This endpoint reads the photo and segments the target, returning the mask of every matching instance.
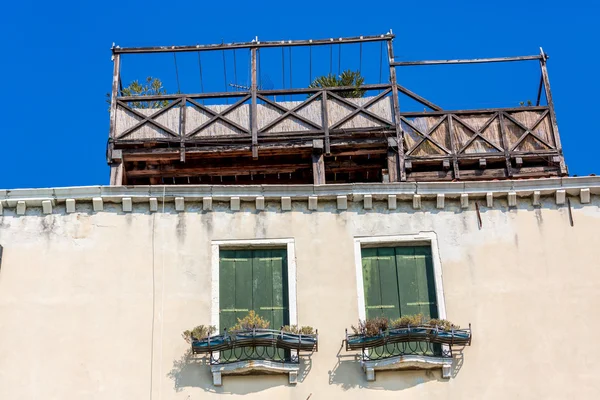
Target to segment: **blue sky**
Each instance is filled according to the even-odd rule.
[[[109,175],[105,160],[105,150],[109,124],[105,94],[110,90],[112,69],[110,46],[114,42],[121,46],[177,45],[248,41],[257,36],[262,40],[304,39],[380,34],[392,29],[396,37],[394,46],[397,60],[489,57],[538,54],[540,45],[551,56],[548,65],[564,152],[572,176],[600,173],[594,153],[600,145],[600,129],[589,121],[598,114],[592,109],[600,84],[594,77],[600,64],[600,53],[598,49],[600,6],[597,1],[470,1],[388,2],[382,7],[373,7],[373,3],[353,1],[327,3],[322,1],[284,2],[279,1],[179,2],[150,1],[92,2],[47,2],[23,0],[3,4],[0,20],[0,41],[3,54],[0,69],[4,96],[0,134],[0,188],[43,187],[108,184]],[[399,82],[447,109],[517,106],[520,101],[535,100],[539,75],[539,66],[534,62],[528,64],[498,64],[483,66],[458,66],[399,69]],[[151,74],[160,75],[169,91],[177,91],[173,60],[158,57],[154,60],[124,61],[124,83]],[[177,61],[183,91],[199,91],[197,62],[182,55]],[[276,87],[281,84],[281,53],[269,56],[264,52],[262,77]],[[362,67],[371,84],[379,80],[379,47],[363,49]],[[301,86],[309,80],[305,52],[293,50],[293,86]],[[223,81],[222,64],[206,59],[205,85],[216,88]],[[315,73],[329,70],[329,49],[323,48],[313,54]],[[342,54],[342,68],[358,68],[359,58],[357,47]],[[236,70],[239,84],[245,83],[244,54],[240,52]],[[229,82],[233,79],[233,59],[228,59]],[[334,49],[334,72],[337,68],[337,49]]]

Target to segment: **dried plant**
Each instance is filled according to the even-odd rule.
[[[377,336],[382,332],[387,330],[389,326],[389,320],[384,317],[376,317],[363,321],[359,321],[358,327],[350,326],[354,333],[358,335],[363,335],[369,337]]]
[[[191,330],[187,330],[182,333],[182,337],[189,343],[195,340],[203,339],[216,332],[216,326],[209,326],[199,325]]]
[[[437,326],[438,328],[442,328],[444,330],[449,331],[453,329],[457,329],[461,328],[457,325],[455,325],[449,321],[444,319],[431,319],[428,323],[428,325]]]
[[[391,321],[390,325],[394,328],[397,328],[409,326],[416,326],[425,324],[425,322],[423,314],[417,314],[415,315],[409,315],[403,316],[395,320]]]
[[[379,317],[368,319],[365,321],[359,321],[358,327],[352,326],[351,328],[355,334],[370,337],[376,336],[390,328],[395,329],[404,328],[410,326],[434,326],[447,331],[460,328],[459,326],[454,324],[447,320],[443,319],[427,319],[421,314],[417,314],[415,315],[406,315],[391,321],[383,317]]]
[[[314,330],[313,327],[309,326],[304,326],[300,327],[296,325],[287,325],[282,327],[282,330],[285,332],[296,334],[310,335],[314,334]]]
[[[237,318],[238,323],[229,329],[231,331],[240,331],[256,329],[268,329],[271,323],[254,312],[256,311],[251,310],[248,315],[243,318]]]

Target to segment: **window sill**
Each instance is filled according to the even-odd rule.
[[[451,376],[452,365],[453,359],[448,357],[440,357],[416,355],[402,355],[378,360],[362,361],[362,365],[366,375],[367,381],[375,381],[375,372],[378,371],[398,370],[421,369],[442,369],[442,377],[446,379],[450,378]]]
[[[222,386],[222,375],[244,375],[256,373],[261,374],[287,374],[289,377],[289,384],[297,384],[297,377],[299,370],[299,364],[295,363],[290,363],[262,360],[248,360],[219,365],[212,365],[211,370],[213,378],[213,386]]]

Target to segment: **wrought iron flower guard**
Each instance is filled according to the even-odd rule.
[[[469,323],[469,328],[454,328],[447,330],[438,326],[424,325],[402,327],[381,331],[377,336],[368,336],[364,334],[349,334],[346,329],[346,351],[363,350],[363,359],[368,360],[387,358],[402,355],[416,355],[452,357],[452,346],[470,346],[472,338],[471,327]],[[446,349],[440,345],[448,345]]]
[[[211,364],[221,364],[243,360],[266,360],[298,363],[300,353],[312,353],[318,351],[318,331],[314,334],[299,334],[287,332],[282,330],[262,329],[231,331],[225,330],[223,334],[209,336],[202,339],[193,338],[191,346],[193,354],[209,354]]]

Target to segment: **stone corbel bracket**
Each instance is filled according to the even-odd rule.
[[[413,355],[404,355],[377,360],[362,361],[363,370],[366,374],[367,381],[375,381],[375,371],[401,370],[422,370],[441,369],[443,378],[447,379],[451,377],[453,359],[448,357],[437,357]]]
[[[246,361],[240,361],[226,364],[212,365],[211,370],[213,378],[213,386],[222,386],[222,375],[247,375],[252,373],[269,374],[288,374],[290,384],[296,384],[299,370],[299,364],[293,363],[285,363],[263,360],[250,360]]]

